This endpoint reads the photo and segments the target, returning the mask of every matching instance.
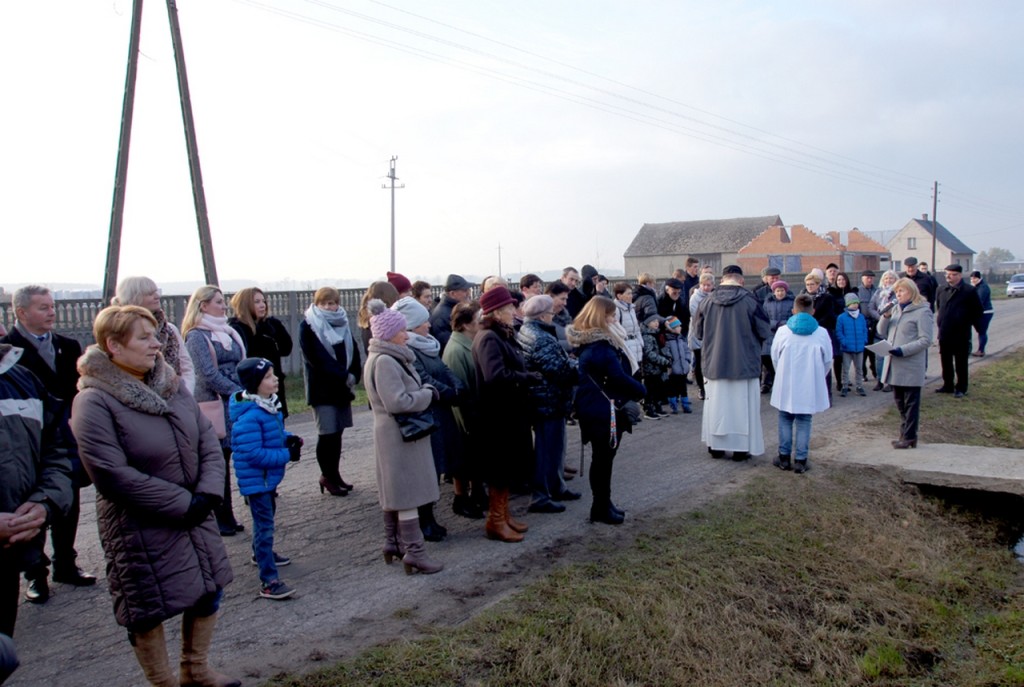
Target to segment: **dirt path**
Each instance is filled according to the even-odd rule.
[[[770,460],[775,450],[775,412],[764,398],[762,419],[767,443],[766,455],[741,464],[709,458],[700,440],[700,403],[695,401],[696,413],[641,423],[634,435],[625,438],[616,463],[613,487],[615,502],[629,513],[622,527],[588,524],[589,484],[578,478],[569,485],[584,492],[584,500],[569,503],[565,514],[525,516],[531,528],[524,543],[512,545],[485,540],[481,521],[471,521],[451,515],[451,487],[444,486],[437,514],[451,534],[445,542],[427,546],[447,569],[433,576],[405,576],[400,565],[386,566],[380,556],[381,518],[376,498],[370,414],[358,411],[353,429],[346,431],[343,475],[357,487],[349,497],[337,498],[318,493],[312,420],[306,415],[290,419],[289,428],[307,438],[304,460],[290,468],[280,491],[276,548],[295,561],[281,573],[299,592],[287,602],[271,602],[257,598],[258,577],[249,561],[248,512],[239,500],[235,509],[248,531],[225,541],[235,572],[235,582],[228,587],[214,648],[216,665],[252,685],[281,672],[301,672],[354,654],[367,647],[399,637],[411,637],[425,627],[457,624],[561,564],[583,560],[598,560],[632,541],[648,522],[667,513],[692,510],[771,468]],[[43,607],[21,604],[16,636],[23,665],[7,684],[91,687],[144,683],[123,631],[114,621],[109,597],[103,580],[96,588],[79,589],[54,584],[55,596]],[[891,403],[890,395],[870,393],[867,398],[837,399],[836,409],[816,417],[812,459],[837,449],[838,444],[821,437],[850,435],[852,424],[876,415]],[[100,574],[103,570],[91,488],[85,491],[78,545],[81,567]],[[1019,345],[1024,305],[1001,301],[992,326],[990,353]],[[569,463],[579,463],[579,433],[570,430]],[[521,496],[511,504],[516,513],[524,513],[527,499]],[[933,349],[930,380],[939,371],[937,352]],[[178,643],[178,629],[168,622],[171,643]]]

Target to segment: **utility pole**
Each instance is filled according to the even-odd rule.
[[[497,247],[498,257],[498,276],[503,278],[502,272],[502,268],[501,253],[502,253],[501,244],[499,243]]]
[[[175,0],[166,0],[176,67],[191,177],[194,201],[200,241],[200,247],[206,283],[216,285],[218,282],[204,190],[203,185],[193,116],[190,98],[181,36]]]
[[[938,268],[935,262],[936,258],[937,244],[937,212],[938,182],[935,180],[933,190],[932,236],[933,240],[932,245],[932,251],[931,264],[932,274],[934,274]]]
[[[119,267],[119,255],[123,218],[129,152],[140,39],[143,0],[134,0],[125,88],[122,109],[122,116],[117,158],[107,252],[102,295],[104,304],[108,304],[115,294]]]
[[[398,179],[396,175],[396,166],[397,156],[392,156],[388,176],[390,180],[391,200],[391,231],[390,236],[391,242],[390,265],[390,271],[394,272],[396,268],[396,252],[395,229],[395,188],[405,188],[404,183],[396,187],[395,183]],[[387,189],[389,188],[388,184],[382,184],[382,188]]]

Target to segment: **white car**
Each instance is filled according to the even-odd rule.
[[[1006,293],[1007,297],[1015,297],[1024,295],[1024,274],[1015,274],[1011,278],[1007,283],[1007,289]]]

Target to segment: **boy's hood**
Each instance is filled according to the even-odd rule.
[[[232,422],[236,422],[240,418],[247,412],[258,410],[257,404],[251,400],[247,399],[241,397],[241,392],[236,392],[230,396],[229,411],[229,415]]]
[[[808,336],[816,331],[819,325],[812,315],[808,313],[796,313],[787,320],[787,326],[795,335]]]

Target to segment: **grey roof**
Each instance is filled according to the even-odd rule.
[[[938,230],[937,234],[937,238],[940,243],[948,248],[953,254],[975,254],[975,252],[967,246],[940,223],[935,222],[931,220],[916,219],[912,220],[924,228],[929,234],[933,233],[933,225],[937,225]]]
[[[657,255],[683,255],[725,253],[734,253],[770,227],[783,225],[782,220],[778,215],[759,217],[644,224],[625,252],[623,257],[633,257]]]

